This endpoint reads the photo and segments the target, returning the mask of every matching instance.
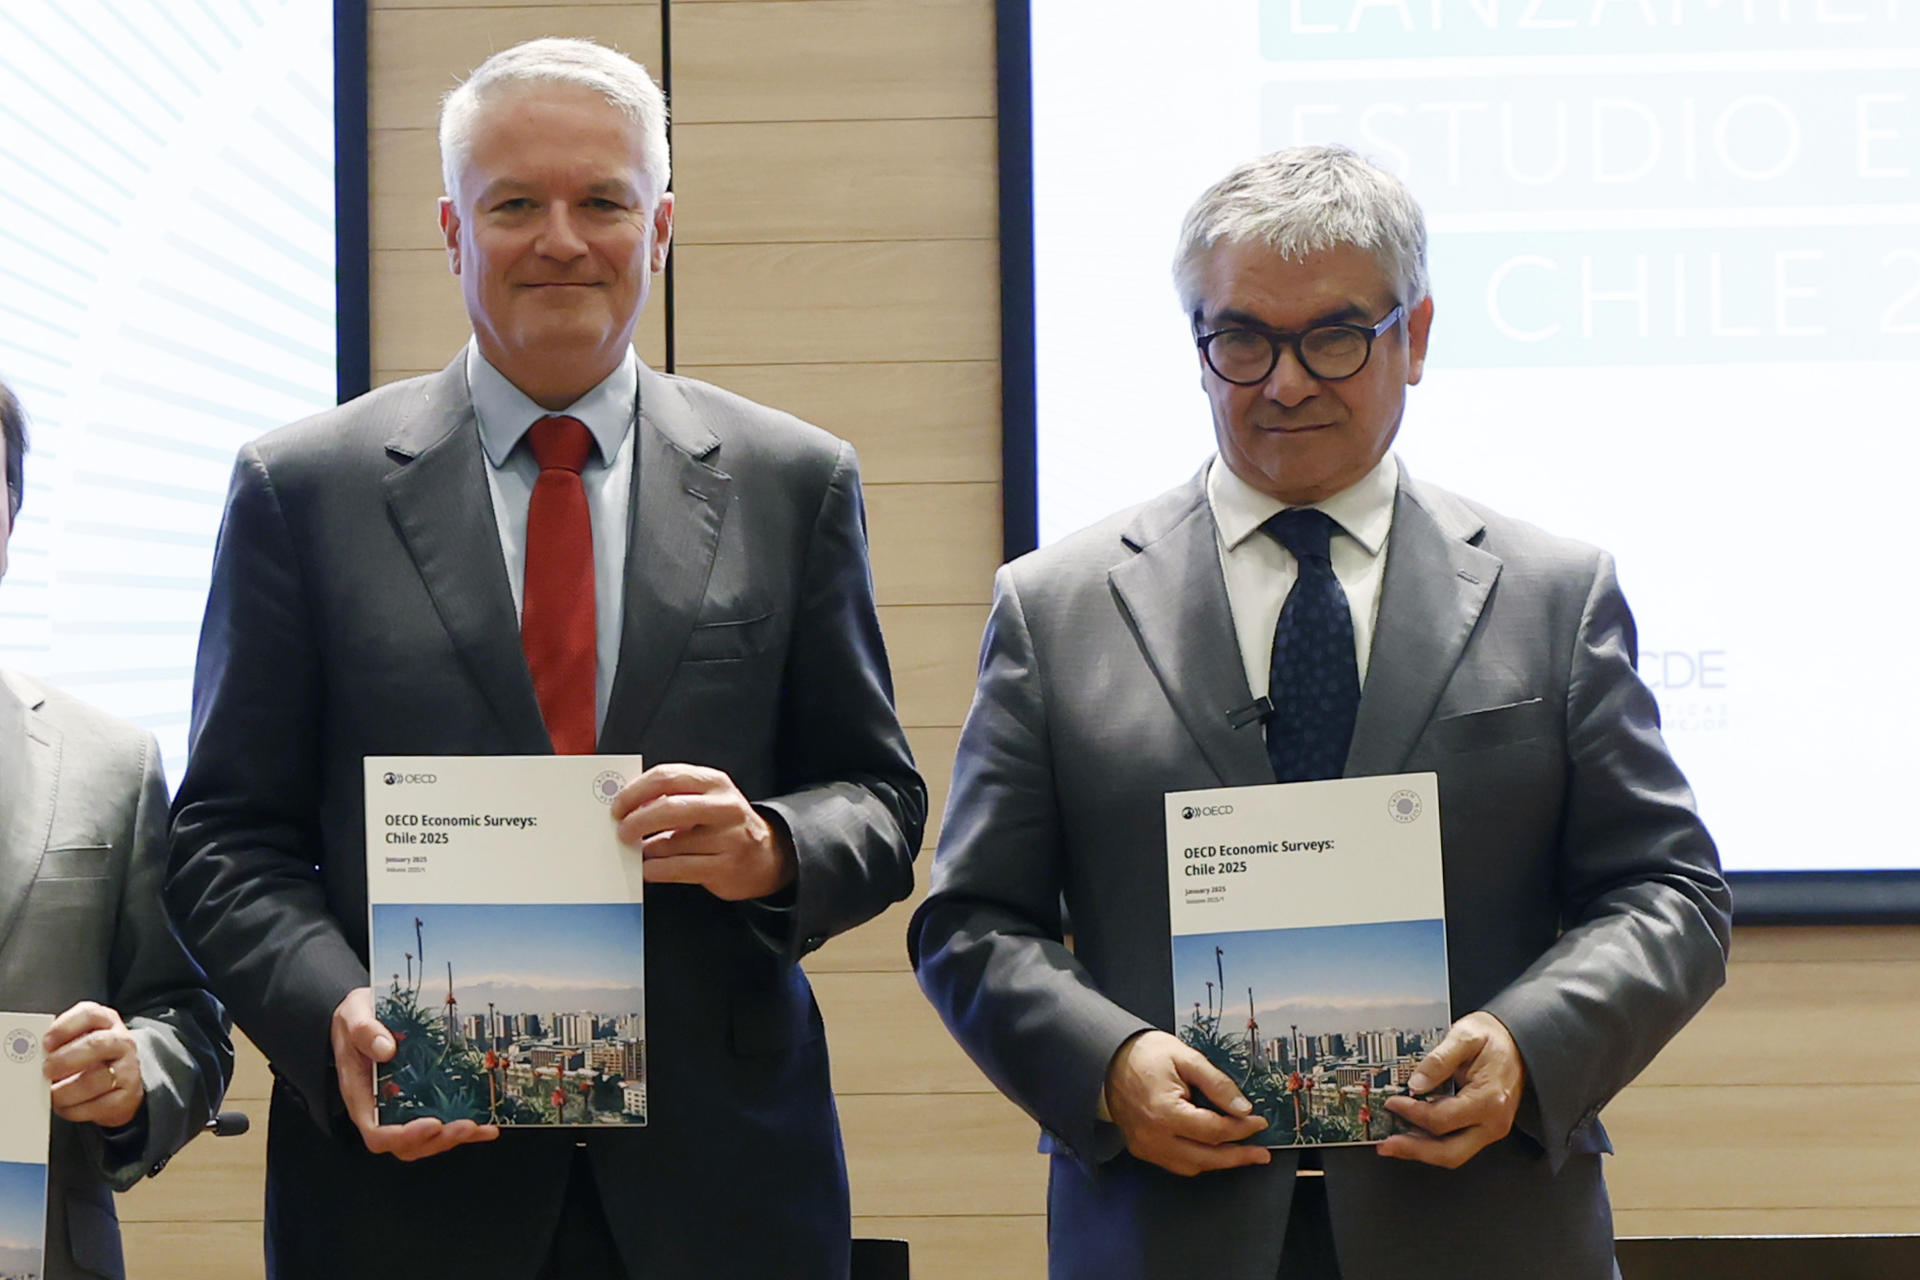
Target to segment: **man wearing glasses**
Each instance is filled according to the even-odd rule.
[[[1722,983],[1730,909],[1715,850],[1659,734],[1654,700],[1634,672],[1635,631],[1606,554],[1507,519],[1412,477],[1390,452],[1433,325],[1421,211],[1398,180],[1342,148],[1305,146],[1244,163],[1204,194],[1186,218],[1174,271],[1215,429],[1219,456],[1184,485],[1001,569],[928,897],[909,929],[921,985],[970,1055],[1047,1130],[1051,1275],[1058,1277],[1246,1280],[1295,1277],[1603,1280],[1614,1275],[1611,1220],[1598,1157],[1611,1148],[1596,1115]],[[1265,1126],[1228,1078],[1174,1036],[1162,797],[1167,791],[1432,770],[1439,775],[1451,1003],[1458,1019],[1408,1083],[1420,1095],[1451,1082],[1457,1093],[1387,1104],[1419,1130],[1368,1146],[1301,1150],[1242,1144]]]

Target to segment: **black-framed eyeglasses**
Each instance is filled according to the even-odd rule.
[[[1355,376],[1367,364],[1374,341],[1405,317],[1405,306],[1396,304],[1376,325],[1338,323],[1321,325],[1293,333],[1235,326],[1196,336],[1196,343],[1210,369],[1226,382],[1244,387],[1266,382],[1277,365],[1282,350],[1289,347],[1308,374],[1322,381],[1337,381]]]

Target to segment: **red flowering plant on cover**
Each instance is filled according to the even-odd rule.
[[[1284,1076],[1263,1059],[1256,1065],[1253,1045],[1245,1035],[1221,1031],[1218,1017],[1201,1014],[1196,1007],[1195,1013],[1179,1031],[1180,1038],[1207,1058],[1211,1064],[1230,1077],[1252,1105],[1255,1113],[1267,1119],[1270,1128],[1254,1141],[1264,1142],[1282,1132],[1287,1124],[1288,1107]]]
[[[377,1066],[380,1081],[379,1122],[400,1125],[419,1117],[450,1121],[468,1118],[479,1123],[536,1123],[542,1118],[538,1110],[513,1097],[489,1099],[490,1076],[477,1049],[449,1037],[443,1015],[422,1006],[417,989],[396,982],[376,1002],[376,1016],[393,1034],[397,1051],[391,1061]]]

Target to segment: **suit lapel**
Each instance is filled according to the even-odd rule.
[[[0,673],[0,952],[4,950],[23,908],[29,887],[36,876],[50,837],[61,747],[61,732],[36,712],[42,700],[37,691]]]
[[[1395,504],[1370,661],[1345,771],[1349,778],[1398,772],[1428,721],[1446,684],[1461,659],[1502,565],[1499,558],[1471,544],[1485,525],[1470,509],[1446,493],[1414,484],[1403,469]]]
[[[721,442],[698,418],[675,385],[642,364],[640,371],[641,410],[636,430],[619,658],[602,731],[601,750],[629,750],[638,744],[659,705],[704,601],[729,503],[731,478],[709,461]]]
[[[384,479],[389,509],[454,645],[494,712],[523,752],[538,754],[552,750],[520,644],[517,617],[499,543],[470,394],[465,381],[464,353],[429,385],[426,395],[410,400],[386,447],[399,465]]]
[[[1218,553],[1216,528],[1205,494],[1203,477],[1196,480],[1148,504],[1122,537],[1137,552],[1110,571],[1109,579],[1149,664],[1171,704],[1224,786],[1272,783],[1273,777],[1258,722],[1234,729],[1227,715],[1253,701],[1238,649]]]

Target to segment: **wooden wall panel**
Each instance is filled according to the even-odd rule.
[[[971,696],[978,646],[1000,548],[998,290],[992,4],[886,0],[809,0],[805,3],[692,3],[673,8],[677,214],[674,343],[679,369],[795,412],[849,438],[861,452],[876,586],[901,710],[938,811],[944,804],[954,740]],[[910,1238],[916,1278],[1037,1275],[1044,1271],[1044,1161],[1034,1153],[1036,1126],[997,1095],[946,1034],[907,969],[903,931],[929,877],[936,816],[910,898],[807,960],[829,1029],[859,1232]]]
[[[262,1222],[257,1209],[251,1220],[227,1221],[129,1221],[122,1217],[121,1230],[124,1259],[129,1280],[172,1280],[189,1276],[194,1280],[259,1280],[264,1273]]]
[[[407,6],[375,5],[369,14],[369,127],[373,131],[435,127],[441,98],[487,56],[528,39],[550,36],[588,37],[619,48],[646,63],[659,79],[660,7],[656,2],[590,5]]]
[[[912,915],[926,896],[937,834],[930,828],[925,847],[916,867],[915,884],[909,897],[868,922],[829,941],[822,949],[806,958],[805,967],[810,975],[832,973],[907,972],[906,931]]]
[[[471,333],[457,278],[451,274],[444,250],[375,250],[371,283],[372,343],[375,366],[411,369],[440,369],[459,349]]]
[[[950,1038],[909,970],[898,968],[889,972],[843,973],[813,971],[810,975],[829,1033],[833,1057],[835,1090],[842,1094],[993,1094],[992,1085]],[[904,952],[904,942],[896,938],[896,945]]]
[[[1739,929],[1732,950],[1733,965],[1761,962],[1805,963],[1828,962],[1872,962],[1884,960],[1920,960],[1920,926],[1872,926],[1803,928],[1778,926]]]
[[[1617,1237],[1823,1235],[1868,1234],[1920,1234],[1920,1208],[1835,1208],[1695,1209],[1691,1208],[1619,1209],[1614,1210]],[[1768,1280],[1758,1275],[1752,1280]]]
[[[939,1094],[838,1094],[838,1106],[846,1142],[854,1214],[897,1217],[962,1215],[1021,1216],[1044,1211],[1046,1158],[1037,1153],[1038,1131],[1032,1120],[997,1093]],[[944,1280],[939,1275],[915,1268],[915,1280]]]
[[[902,606],[881,607],[880,619],[887,638],[901,722],[910,727],[960,725],[971,702],[979,647],[988,611],[985,606]]]
[[[1920,981],[1920,928],[1773,928],[1736,930],[1727,986],[1603,1115],[1619,1153],[1607,1162],[1618,1231],[1623,1235],[1920,1232],[1920,1167],[1910,1157],[1920,1133],[1911,1105],[1920,1086],[1916,1057],[1916,983]]]
[[[1715,1090],[1685,1087],[1639,1087],[1626,1091],[1608,1107],[1604,1118],[1620,1152],[1609,1165],[1610,1193],[1622,1210],[1697,1209],[1883,1209],[1907,1214],[1920,1206],[1920,1163],[1911,1155],[1920,1143],[1920,1084],[1837,1085],[1804,1068],[1808,1060],[1783,1053],[1782,1064],[1799,1062],[1801,1072],[1783,1071],[1779,1083]]]
[[[244,1135],[220,1138],[202,1135],[177,1154],[159,1177],[147,1179],[119,1199],[118,1212],[123,1221],[189,1222],[259,1220],[262,1214],[266,1125],[265,1103],[253,1114],[254,1126]]]
[[[1915,993],[1920,990],[1920,958],[1853,960],[1762,960],[1732,963],[1727,986],[1642,1075],[1639,1086],[1686,1085],[1722,1090],[1734,1086],[1777,1086],[1783,1083],[1783,1065],[1799,1056],[1791,1046],[1853,1046],[1847,1051],[1821,1053],[1820,1080],[1834,1085],[1920,1084],[1920,1017],[1915,1017]]]
[[[994,1280],[1036,1280],[1046,1274],[1046,1219],[1044,1214],[1016,1215],[959,1215],[936,1217],[855,1216],[853,1224],[854,1235],[911,1240],[913,1276],[918,1277],[990,1277]]]
[[[692,362],[681,356],[678,372],[718,384],[766,404],[777,405],[850,441],[859,452],[864,484],[927,482],[998,482],[1000,478],[1000,382],[998,361],[828,363],[776,365],[717,365]]]
[[[1001,560],[998,553],[1001,525],[1000,486],[996,483],[868,484],[865,493],[877,596],[881,605],[945,604],[990,604],[993,575]]]
[[[384,249],[439,250],[444,243],[438,224],[438,201],[443,192],[437,137],[430,118],[421,127],[371,130],[369,141],[369,205],[370,243]]]
[[[931,852],[931,841],[940,825],[948,795],[951,768],[957,748],[959,726],[908,726],[907,732],[917,765],[928,782],[929,800],[928,826],[929,856]]]
[[[989,118],[995,114],[994,20],[991,0],[775,0],[769,3],[682,3],[673,9],[675,113],[680,124],[850,119]]]
[[[676,216],[686,219],[676,238],[681,245],[813,241],[995,239],[997,234],[997,158],[995,121],[985,119],[881,120],[746,124],[679,124],[674,133]]]
[[[677,248],[675,325],[677,358],[690,364],[757,364],[990,360],[998,357],[998,246],[982,240],[682,246]]]

